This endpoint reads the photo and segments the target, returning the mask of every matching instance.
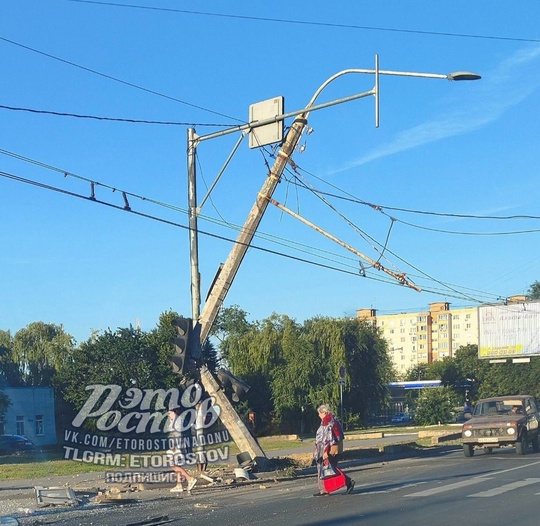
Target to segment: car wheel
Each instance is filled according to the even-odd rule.
[[[537,435],[532,441],[532,442],[533,451],[536,453],[540,451],[540,445],[539,436]]]
[[[526,433],[522,433],[522,434],[518,442],[516,442],[516,454],[519,455],[523,455],[526,453],[527,445],[527,437]]]
[[[471,444],[463,444],[463,450],[465,457],[472,457],[474,454],[474,446]]]

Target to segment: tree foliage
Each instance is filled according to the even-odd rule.
[[[74,341],[71,335],[65,332],[62,326],[40,322],[34,322],[17,332],[12,339],[9,333],[0,330],[0,361],[2,365],[1,379],[5,384],[13,387],[30,386],[37,386],[48,387],[52,386],[54,377],[59,368],[70,358],[74,348]]]
[[[416,404],[415,415],[415,422],[420,425],[434,425],[449,422],[452,416],[452,410],[454,406],[454,393],[449,387],[441,387],[439,388],[433,388],[423,389],[420,393]]]
[[[529,288],[527,292],[527,298],[530,300],[539,300],[540,298],[540,281],[535,281]]]
[[[287,316],[274,314],[261,322],[248,324],[242,312],[227,311],[230,320],[235,320],[231,334],[223,334],[220,349],[225,349],[224,357],[235,375],[244,378],[252,387],[248,394],[248,407],[261,413],[284,431],[299,430],[302,422],[316,424],[315,408],[322,403],[330,403],[337,413],[340,403],[339,369],[344,366],[346,372],[345,407],[349,414],[366,415],[370,407],[388,397],[386,385],[392,378],[392,367],[386,351],[386,345],[375,327],[362,321],[318,317],[308,320],[302,325]]]

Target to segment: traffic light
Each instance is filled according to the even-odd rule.
[[[200,342],[201,326],[197,320],[196,322],[192,323],[191,334],[188,344],[189,348],[189,353],[191,358],[196,361],[201,361],[202,357],[201,340]]]
[[[167,358],[171,364],[173,371],[178,374],[186,374],[189,368],[188,362],[191,360],[189,348],[192,324],[192,320],[188,318],[178,317],[172,320],[172,325],[176,328],[177,334],[175,337],[171,338],[170,342],[173,348],[173,355]]]
[[[215,372],[221,385],[225,392],[230,395],[234,402],[239,402],[242,397],[249,391],[250,387],[246,382],[240,379],[233,375],[230,371],[223,369],[219,369]]]

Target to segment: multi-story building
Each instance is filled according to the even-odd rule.
[[[388,350],[393,363],[398,374],[403,375],[410,369],[422,363],[429,363],[447,357],[451,357],[458,348],[470,344],[478,344],[478,307],[450,309],[450,302],[438,302],[429,304],[428,310],[424,312],[405,313],[384,315],[377,315],[375,309],[361,309],[357,311],[357,318],[374,322],[389,345]]]

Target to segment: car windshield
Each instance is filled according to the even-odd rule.
[[[524,413],[521,400],[516,400],[508,399],[510,400],[488,401],[477,404],[474,411],[474,416],[492,416],[501,415],[522,414]]]

